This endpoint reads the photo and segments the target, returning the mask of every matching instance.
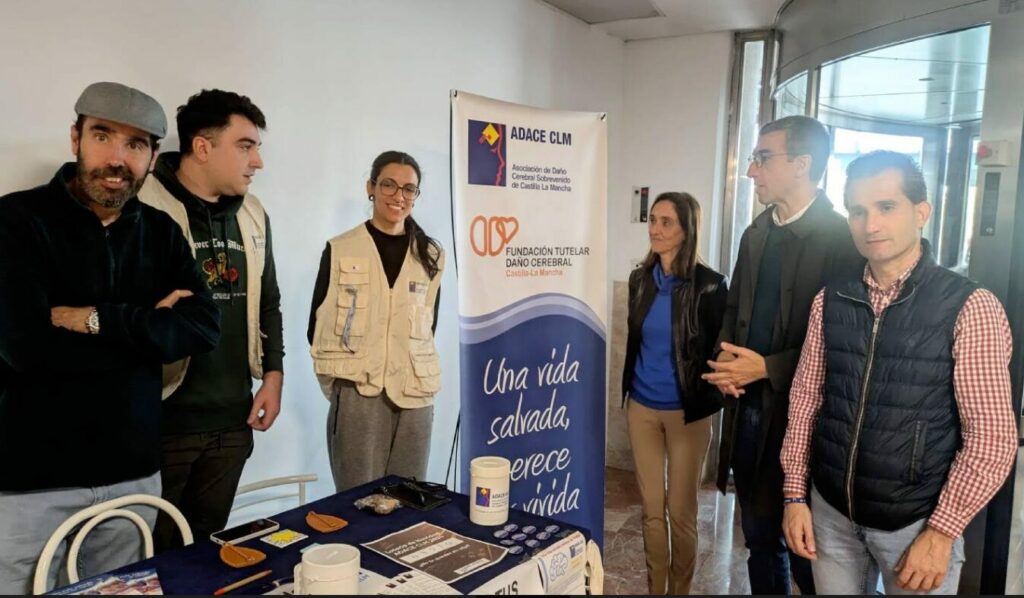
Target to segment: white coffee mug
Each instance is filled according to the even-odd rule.
[[[294,595],[357,595],[359,586],[360,553],[358,548],[345,544],[325,544],[306,551],[302,557],[302,562],[296,565],[294,571]]]

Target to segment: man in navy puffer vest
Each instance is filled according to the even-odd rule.
[[[914,161],[901,153],[878,151],[859,158],[848,167],[845,199],[850,227],[857,249],[869,260],[862,278],[832,283],[818,294],[812,307],[807,337],[790,395],[790,418],[781,458],[786,477],[784,530],[792,551],[811,559],[817,591],[826,594],[874,593],[880,574],[887,593],[930,592],[955,595],[964,558],[962,530],[999,489],[1010,471],[1017,444],[1008,367],[1013,344],[1009,324],[999,299],[973,282],[938,265],[921,233],[930,213],[923,176]]]

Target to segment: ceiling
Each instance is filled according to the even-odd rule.
[[[724,31],[731,31],[768,28],[772,23],[778,10],[786,0],[543,0],[548,4],[625,41]]]
[[[819,114],[824,118],[881,121],[918,125],[939,125],[976,120],[980,117],[983,102],[989,30],[986,26],[903,43],[851,57],[821,67]],[[619,39],[627,41],[705,33],[770,28],[784,0],[541,0]],[[779,88],[776,99],[802,112],[807,80],[803,77]]]

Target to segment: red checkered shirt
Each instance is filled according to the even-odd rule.
[[[1016,419],[1012,408],[1009,369],[1012,348],[1012,333],[1004,310],[998,299],[989,291],[980,288],[969,296],[956,319],[952,352],[954,363],[954,393],[961,421],[962,446],[956,454],[937,506],[928,521],[929,526],[952,538],[960,536],[966,526],[999,489],[1009,474],[1018,446]],[[781,462],[785,475],[784,493],[803,496],[807,491],[808,465],[812,433],[824,398],[825,354],[822,326],[823,290],[815,298],[811,308],[808,330],[790,393],[789,422],[781,454]],[[866,265],[864,278],[876,318],[898,296],[914,266],[904,272],[887,290],[877,284]]]

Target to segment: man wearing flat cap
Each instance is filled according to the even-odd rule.
[[[153,164],[167,125],[163,109],[152,97],[122,84],[103,82],[86,87],[75,106],[77,118],[69,133],[76,162],[64,164],[48,184],[0,197],[0,539],[0,593],[25,594],[32,590],[32,576],[43,545],[65,518],[94,504],[130,494],[160,495],[161,365],[213,349],[219,339],[219,314],[179,227],[166,214],[140,203],[136,196]],[[107,571],[140,558],[140,534],[129,521],[114,518],[103,523],[86,538],[78,565],[81,578]],[[54,558],[47,589],[64,580],[66,542]],[[137,510],[152,527],[157,514],[149,507]]]

